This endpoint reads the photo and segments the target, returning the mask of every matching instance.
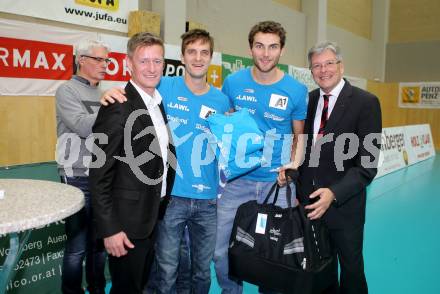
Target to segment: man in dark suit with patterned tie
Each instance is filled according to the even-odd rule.
[[[304,131],[306,138],[305,159],[299,170],[300,175],[299,180],[298,199],[307,206],[309,219],[322,219],[329,229],[331,242],[334,248],[334,284],[323,293],[347,293],[358,294],[369,293],[364,272],[364,264],[362,255],[366,200],[366,188],[376,175],[380,146],[381,120],[381,111],[379,102],[376,96],[352,85],[343,78],[344,68],[339,47],[334,42],[323,42],[309,49],[308,60],[312,75],[319,88],[309,93],[308,111]],[[284,174],[280,173],[279,181],[284,181]],[[338,281],[338,260],[340,265],[340,276]]]

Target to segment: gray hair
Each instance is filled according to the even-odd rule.
[[[324,51],[326,50],[330,50],[335,54],[338,61],[342,61],[342,57],[341,50],[337,43],[329,41],[325,41],[317,44],[308,50],[308,59],[309,67],[310,69],[312,65],[311,62],[312,56],[315,54],[320,54]]]
[[[93,48],[101,47],[106,49],[106,51],[110,52],[110,46],[105,43],[99,40],[94,40],[86,39],[88,40],[83,40],[78,43],[75,47],[75,62],[78,69],[79,67],[79,60],[82,55],[90,55]]]

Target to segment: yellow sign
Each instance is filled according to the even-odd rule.
[[[112,11],[117,11],[119,8],[119,0],[75,0],[75,3],[82,5],[88,6],[100,9],[104,9]]]
[[[219,65],[213,65],[211,64],[208,69],[207,77],[208,83],[214,86],[214,87],[221,88],[222,84],[222,67]]]
[[[402,93],[401,91],[402,102],[407,103],[419,103],[420,101],[420,87],[402,87],[401,89]]]

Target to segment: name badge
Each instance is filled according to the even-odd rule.
[[[265,232],[267,221],[267,214],[264,214],[258,213],[257,219],[255,232],[259,234],[265,234]]]
[[[216,110],[212,108],[208,107],[204,105],[202,105],[200,111],[199,117],[203,119],[207,119],[211,114],[216,113]]]

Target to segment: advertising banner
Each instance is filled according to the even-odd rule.
[[[440,108],[440,82],[420,82],[416,83],[399,83],[399,90],[398,103],[399,107],[406,108]]]
[[[22,39],[0,37],[0,90],[3,95],[17,94],[26,95],[46,95],[48,89],[51,93],[57,88],[61,81],[69,80],[73,71],[73,50],[71,45],[60,44]],[[44,82],[40,83],[40,80],[51,81],[60,81],[56,83],[50,82]]]
[[[298,67],[291,65],[289,65],[289,69],[288,70],[290,75],[291,75],[297,80],[307,86],[309,92],[317,88],[318,88],[318,86],[314,81],[310,69],[306,68]],[[366,79],[348,76],[344,76],[345,79],[352,85],[360,88],[366,90],[367,86],[367,81]]]
[[[345,79],[353,86],[355,86],[364,90],[367,90],[367,80],[363,78],[354,77],[350,76],[344,76]]]
[[[404,127],[394,127],[390,128],[383,128],[382,131],[381,149],[379,159],[378,169],[376,177],[379,177],[405,167],[408,165],[408,153],[405,147],[405,132]]]
[[[429,124],[423,124],[419,125],[411,125],[399,127],[385,128],[382,131],[382,145],[379,159],[378,170],[376,177],[377,178],[405,167],[430,158],[435,156],[435,150],[431,130]]]
[[[97,33],[76,31],[45,25],[28,23],[19,21],[0,19],[0,93],[3,95],[10,95],[49,96],[53,95],[60,84],[71,77],[73,70],[73,45],[84,39],[97,39]]]
[[[303,84],[307,87],[309,92],[317,88],[319,86],[314,82],[310,69],[306,68],[297,67],[290,65],[288,66],[289,74],[291,75],[297,80]]]
[[[419,125],[415,125],[405,126],[405,147],[408,153],[408,163],[410,165],[435,156],[435,151],[434,144],[431,131],[429,124],[423,124]]]
[[[28,241],[23,248],[23,254],[13,270],[15,271],[15,277],[8,282],[6,293],[11,294],[33,293],[44,294],[51,294],[60,293],[61,289],[61,278],[62,268],[61,268],[64,250],[64,244],[66,237],[64,230],[64,221],[60,221],[42,228],[33,230]],[[9,236],[0,236],[0,265],[2,265],[9,253]]]
[[[114,31],[124,32],[128,32],[128,17],[130,11],[138,10],[138,0],[74,0],[42,0],[36,1],[14,0],[2,0],[0,3],[0,11],[16,14],[69,23]]]

